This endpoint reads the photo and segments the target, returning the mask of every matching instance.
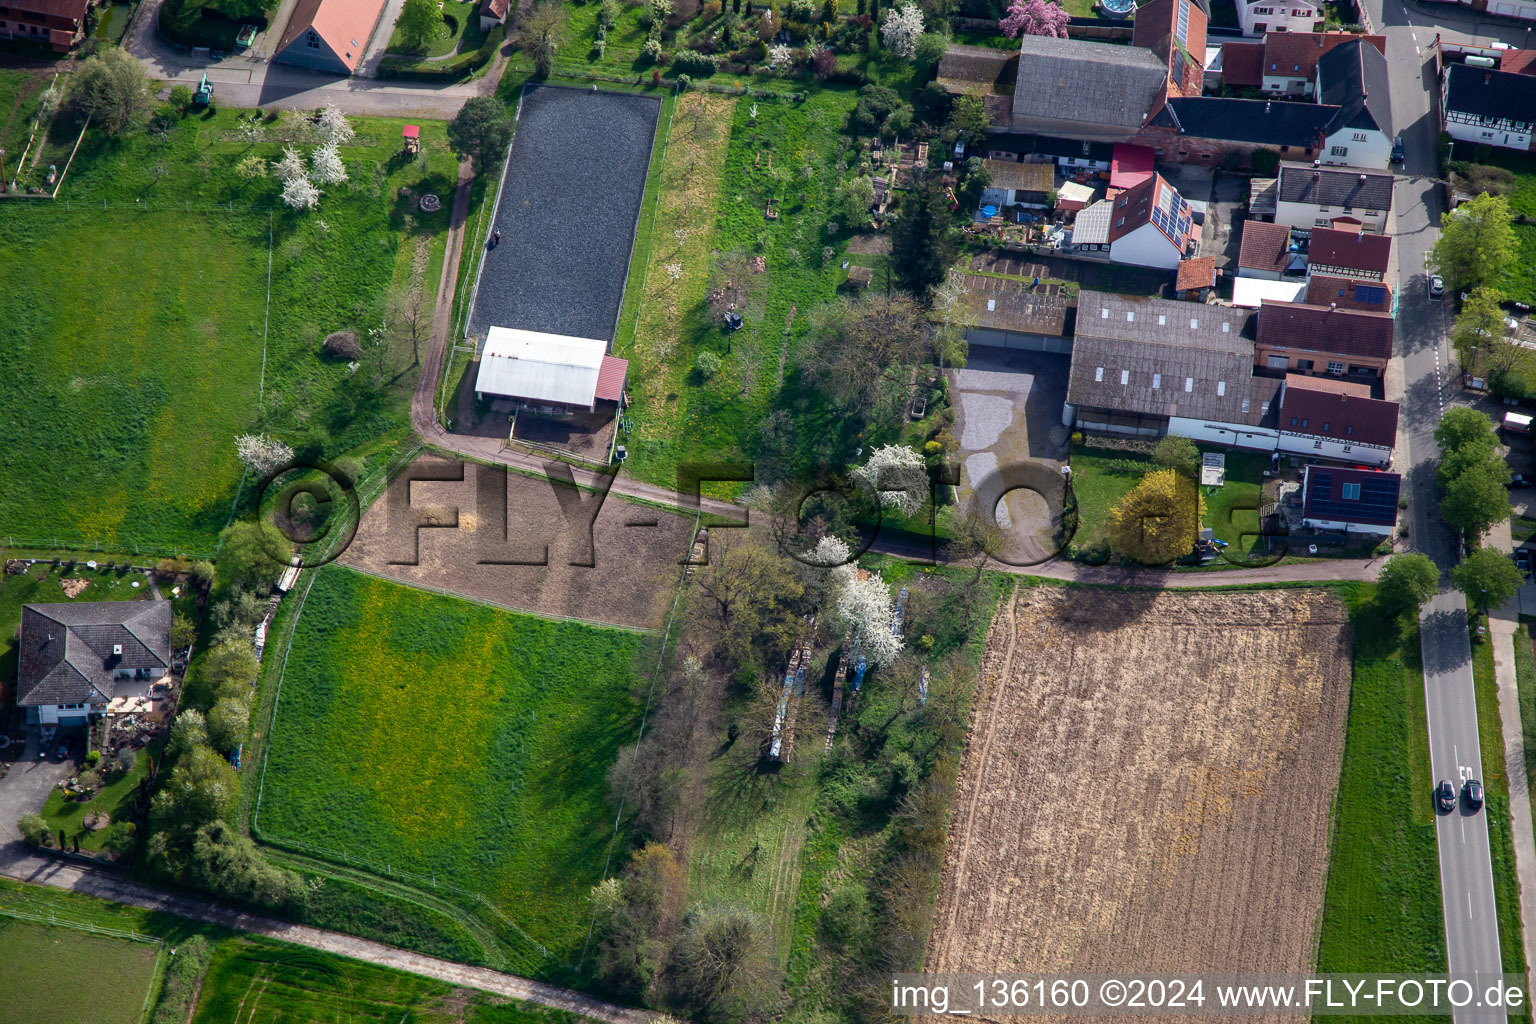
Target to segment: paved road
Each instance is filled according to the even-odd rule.
[[[199,897],[156,889],[128,880],[117,873],[50,857],[35,856],[18,843],[0,846],[0,874],[35,884],[76,891],[117,902],[216,924],[246,933],[256,934],[473,989],[565,1010],[612,1024],[660,1024],[668,1018],[652,1012],[615,1005],[569,990],[486,969],[464,965],[394,948],[371,941],[236,910]]]
[[[1427,177],[1435,173],[1438,117],[1433,105],[1438,92],[1432,64],[1424,62],[1437,30],[1426,25],[1442,11],[1404,7],[1402,0],[1371,0],[1369,5],[1379,30],[1387,35],[1393,120],[1404,135],[1407,161],[1394,193],[1400,309],[1397,326],[1403,430],[1398,464],[1408,480],[1411,542],[1446,571],[1456,562],[1456,540],[1439,519],[1435,466],[1439,453],[1432,434],[1447,404],[1458,396],[1449,360],[1447,304],[1428,299],[1422,257],[1435,241],[1442,205],[1439,190]],[[1433,779],[1482,778],[1473,676],[1463,600],[1443,575],[1441,591],[1421,612],[1421,637]],[[1437,818],[1437,834],[1448,963],[1451,972],[1500,972],[1501,960],[1486,817],[1457,810]],[[1456,1021],[1504,1019],[1503,1013],[1455,1014]],[[1456,17],[1459,28],[1472,29],[1471,19]]]

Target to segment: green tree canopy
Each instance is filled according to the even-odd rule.
[[[1519,569],[1507,555],[1493,548],[1482,547],[1469,554],[1463,562],[1452,570],[1452,577],[1455,584],[1466,596],[1470,604],[1478,608],[1500,606],[1514,596],[1524,581]]]
[[[903,287],[925,302],[933,289],[944,280],[958,253],[958,243],[953,226],[948,196],[936,178],[925,178],[904,198],[892,229],[892,264],[895,277]]]
[[[197,679],[215,701],[228,697],[244,700],[248,698],[259,667],[250,644],[239,636],[222,639],[197,662]]]
[[[1394,556],[1383,569],[1378,579],[1377,599],[1386,607],[1395,610],[1411,608],[1415,611],[1437,591],[1440,571],[1427,556],[1414,552]]]
[[[1193,479],[1198,476],[1200,461],[1200,454],[1194,442],[1187,438],[1171,434],[1162,438],[1153,449],[1153,461],[1166,468],[1179,470]]]
[[[148,114],[151,104],[151,92],[148,77],[141,63],[122,49],[114,46],[104,49],[85,60],[70,78],[68,96],[71,102],[82,115],[90,117],[93,125],[110,135],[119,136],[137,126]]]
[[[1195,484],[1189,477],[1170,468],[1149,473],[1110,510],[1109,533],[1114,549],[1144,565],[1165,565],[1189,554],[1194,548],[1205,504]]]
[[[405,46],[412,51],[424,51],[439,30],[443,23],[435,0],[405,0],[396,25]]]
[[[177,760],[169,779],[155,797],[152,805],[157,826],[173,834],[190,834],[202,826],[224,817],[233,807],[239,791],[239,784],[234,770],[224,758],[205,746],[196,746]]]
[[[470,159],[477,172],[486,172],[499,167],[512,138],[513,126],[502,103],[491,96],[477,96],[468,100],[449,123],[447,130],[448,140],[454,151],[462,157]]]
[[[819,389],[843,410],[864,418],[885,418],[900,404],[913,366],[927,357],[932,333],[922,311],[908,295],[869,293],[853,299],[844,299],[813,312],[810,331],[813,348],[806,361],[806,372]]]
[[[285,568],[284,552],[291,552],[293,545],[270,521],[237,521],[221,532],[219,551],[215,565],[215,578],[219,587],[226,592],[234,588],[257,590],[264,594]]]
[[[1469,466],[1445,485],[1445,494],[1440,506],[1442,518],[1453,527],[1464,530],[1471,539],[1480,539],[1492,525],[1510,517],[1510,507],[1505,486],[1510,478],[1509,470],[1500,460],[1485,459]]]
[[[249,729],[249,709],[246,701],[237,697],[228,696],[219,698],[207,715],[207,727],[210,745],[218,752],[233,750],[244,742]]]
[[[1518,257],[1518,244],[1512,225],[1511,209],[1507,198],[1483,193],[1442,216],[1441,236],[1430,251],[1429,264],[1445,278],[1448,287],[1459,289],[1501,285],[1508,267],[1516,264]]]
[[[1484,413],[1466,406],[1455,406],[1445,412],[1435,429],[1434,436],[1443,456],[1450,452],[1471,449],[1490,453],[1498,446],[1493,421]]]
[[[1497,289],[1487,286],[1478,286],[1472,290],[1456,319],[1452,331],[1452,340],[1465,365],[1471,367],[1470,351],[1475,347],[1485,361],[1494,362],[1499,355],[1494,346],[1502,345],[1508,348],[1504,333],[1505,314],[1499,304],[1501,296]]]

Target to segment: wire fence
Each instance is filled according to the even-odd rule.
[[[214,553],[173,547],[167,548],[128,542],[117,543],[109,545],[77,535],[55,535],[51,537],[34,537],[22,535],[6,534],[3,538],[5,547],[10,550],[35,551],[77,552],[159,558],[182,558],[194,560],[208,560],[214,558]]]
[[[130,930],[126,931],[105,926],[58,917],[55,913],[34,913],[15,908],[0,906],[0,916],[56,927],[61,927],[83,932],[155,945],[163,945],[164,939]]]

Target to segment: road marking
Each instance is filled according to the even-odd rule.
[[[1470,890],[1468,890],[1467,895],[1468,913],[1469,919],[1473,919],[1472,898]]]

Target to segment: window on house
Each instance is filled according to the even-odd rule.
[[[1330,431],[1330,421],[1324,421],[1322,430],[1326,433]]]
[[[1352,451],[1352,445],[1347,444],[1343,446],[1342,451],[1345,455]]]
[[[1343,209],[1343,213],[1347,214],[1351,214],[1353,211],[1352,207],[1347,205],[1342,208]]]
[[[1314,222],[1314,226],[1319,227],[1329,227],[1331,222],[1328,218],[1317,218]]]
[[[1191,318],[1190,323],[1190,328],[1194,330],[1198,329],[1199,323],[1198,318]]]
[[[1152,379],[1152,387],[1155,389],[1160,389],[1161,383],[1161,373],[1154,373]]]
[[[1302,418],[1300,425],[1303,429],[1307,428],[1309,424],[1308,418]]]
[[[1329,361],[1327,365],[1327,369],[1328,373],[1336,375],[1342,375],[1345,368],[1343,362]]]
[[[1125,217],[1121,216],[1116,222],[1116,227],[1124,226],[1125,221]]]
[[[1305,371],[1312,371],[1314,364],[1312,360],[1302,359],[1298,359],[1296,367],[1298,370]]]
[[[1225,381],[1218,381],[1217,388],[1217,392],[1218,396],[1224,396],[1226,392],[1226,385]]]
[[[1095,372],[1095,376],[1094,378],[1096,382],[1103,382],[1104,367],[1096,367]]]
[[[1367,134],[1360,132],[1355,132],[1353,135],[1353,141],[1367,141]]]
[[[1106,308],[1101,308],[1101,319],[1108,319],[1109,315],[1109,310]]]
[[[1166,315],[1162,314],[1158,314],[1158,321],[1159,325],[1166,325]]]
[[[1193,377],[1186,377],[1184,388],[1185,393],[1192,392],[1193,386]]]
[[[1241,402],[1241,409],[1244,414],[1247,414],[1250,410],[1250,400],[1248,397],[1244,397]]]
[[[1290,421],[1290,425],[1294,427],[1298,425],[1298,417],[1292,417]]]
[[[1485,131],[1481,133],[1481,137],[1486,139],[1490,139],[1494,137],[1494,133],[1490,131]]]
[[[1135,318],[1134,311],[1128,310],[1126,312],[1126,318],[1127,322],[1134,322]]]
[[[1314,449],[1321,449],[1322,445],[1321,439],[1314,441]]]
[[[316,49],[320,49],[320,42],[317,33],[311,30],[307,34],[306,39],[306,43],[309,48]]]
[[[1352,425],[1346,425],[1345,431],[1346,435],[1352,435],[1353,428]]]
[[[1267,400],[1261,403],[1261,415],[1267,415],[1268,409],[1269,411],[1270,402]]]
[[[1330,151],[1332,156],[1342,157],[1347,155],[1348,151],[1348,148],[1344,146],[1333,146]]]
[[[67,703],[58,705],[59,710],[72,710],[83,709],[86,705],[83,703]]]
[[[1129,370],[1121,370],[1120,381],[1123,386],[1129,383]]]

